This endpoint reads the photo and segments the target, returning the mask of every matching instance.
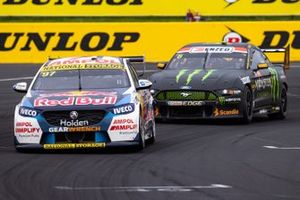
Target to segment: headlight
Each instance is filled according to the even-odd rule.
[[[19,109],[19,115],[26,117],[36,117],[38,115],[38,111],[37,111],[32,108],[25,107],[21,106]]]
[[[229,95],[237,95],[241,94],[241,90],[237,89],[222,89],[224,90],[220,90],[219,93],[222,95],[226,95],[224,96]]]

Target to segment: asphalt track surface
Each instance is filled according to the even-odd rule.
[[[283,199],[292,200],[300,199],[300,70],[299,65],[294,64],[287,74],[289,81],[289,112],[286,120],[272,121],[265,117],[257,117],[251,125],[245,125],[237,124],[233,121],[220,122],[214,121],[177,121],[157,124],[157,143],[138,153],[115,151],[81,154],[83,153],[63,153],[45,154],[37,153],[25,154],[16,152],[13,145],[13,115],[14,105],[20,101],[22,94],[14,93],[11,86],[18,81],[10,78],[29,77],[34,75],[37,70],[36,65],[0,65],[0,196],[0,200],[19,199],[50,199],[61,200],[70,199],[75,200],[80,199],[145,200],[150,199],[161,200],[159,199],[236,200],[279,200]]]

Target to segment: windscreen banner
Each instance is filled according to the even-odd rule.
[[[227,16],[242,15],[247,16],[251,15],[255,16],[260,15],[300,15],[300,0],[208,0],[210,1],[204,0],[2,0],[0,4],[0,16],[184,16],[189,9],[202,15],[207,16]]]
[[[145,56],[147,62],[168,61],[176,51],[185,45],[190,43],[201,42],[208,42],[219,43],[225,40],[228,42],[245,42],[250,43],[265,49],[272,48],[283,48],[290,46],[290,57],[291,61],[300,61],[300,21],[275,21],[271,22],[210,22],[190,23],[186,22],[178,23],[0,23],[0,63],[42,63],[46,61],[48,57],[55,58],[60,57],[100,55],[115,56]],[[283,61],[283,55],[277,55],[273,54],[271,58],[272,61]]]

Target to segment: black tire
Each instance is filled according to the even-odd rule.
[[[279,112],[270,114],[268,114],[268,117],[271,119],[281,119],[281,120],[286,118],[287,110],[287,102],[288,104],[287,97],[287,91],[285,87],[283,87],[281,94],[281,98],[279,108],[280,106],[280,108]]]
[[[151,133],[151,138],[149,138],[146,142],[146,143],[151,145],[155,143],[156,139],[155,130],[154,131],[154,126],[151,126],[151,131],[150,129]]]
[[[143,120],[141,116],[140,115],[139,130],[139,134],[138,132],[139,138],[138,142],[139,142],[137,149],[139,151],[143,150],[144,149],[146,145],[145,136],[145,131],[143,126],[144,124],[143,125]]]
[[[247,124],[251,123],[253,116],[253,98],[252,93],[248,86],[246,86],[244,90],[244,95],[242,103],[242,107],[243,113],[242,123]]]

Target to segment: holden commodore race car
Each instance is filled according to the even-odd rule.
[[[129,58],[103,57],[98,56],[94,57],[74,57],[50,60],[43,65],[34,78],[28,89],[25,82],[18,83],[13,87],[15,91],[22,92],[27,92],[20,103],[15,108],[14,128],[15,148],[20,151],[31,149],[51,150],[64,149],[101,149],[106,147],[125,146],[131,146],[141,150],[145,147],[146,142],[151,143],[155,142],[155,124],[153,110],[153,99],[149,90],[151,82],[144,79],[139,79],[137,73],[130,63],[131,59],[137,61],[139,58]]]
[[[271,118],[284,118],[287,110],[287,93],[288,87],[284,67],[281,65],[272,64],[262,50],[250,44],[242,43],[237,43],[229,44],[225,43],[219,44],[213,44],[195,43],[183,47],[175,54],[169,63],[165,64],[159,64],[158,67],[165,70],[153,74],[149,79],[152,83],[151,93],[154,95],[155,115],[157,119],[178,119],[205,118],[209,119],[220,118],[240,118],[244,123],[249,123],[255,113],[266,114]],[[288,66],[289,60],[289,52],[281,49],[271,49],[270,52],[285,52],[285,66]]]

